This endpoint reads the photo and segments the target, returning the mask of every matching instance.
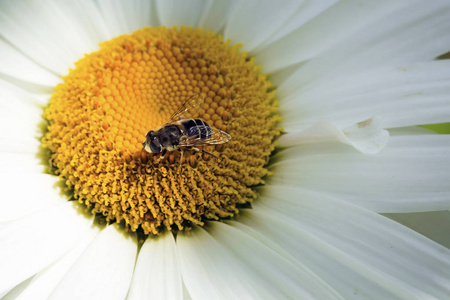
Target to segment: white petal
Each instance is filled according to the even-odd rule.
[[[5,74],[1,77],[7,77],[10,82],[16,82],[19,84],[27,86],[32,85],[37,90],[44,92],[52,91],[54,86],[61,82],[60,78],[51,72],[40,66],[16,49],[2,39],[0,39],[0,47],[2,54],[0,57],[0,73]]]
[[[0,172],[0,180],[2,183],[2,196],[0,200],[0,222],[5,222],[14,220],[24,216],[40,209],[47,208],[52,206],[59,205],[65,201],[65,197],[61,193],[61,189],[57,186],[60,181],[58,177],[46,174],[37,174],[17,172]]]
[[[63,204],[44,209],[15,221],[9,222],[0,227],[0,294],[1,294],[38,272],[59,258],[64,254],[77,245],[89,230],[92,220],[85,217],[76,210],[78,206],[74,203],[63,203]]]
[[[228,221],[230,225],[243,231],[270,247],[288,259],[293,259],[305,265],[316,274],[324,283],[329,285],[344,299],[350,299],[360,295],[369,295],[375,299],[414,299],[415,294],[399,284],[393,284],[389,278],[367,267],[364,263],[357,260],[330,245],[288,221],[281,214],[263,211],[256,208],[252,211],[244,211],[238,221]]]
[[[336,298],[336,294],[326,288],[298,267],[250,236],[225,224],[212,221],[207,232],[201,228],[196,228],[190,237],[180,233],[177,237],[177,243],[179,251],[183,279],[190,294],[194,299],[232,299],[239,298],[243,299],[274,298],[298,298],[305,299],[314,297],[318,299]]]
[[[359,29],[357,33],[343,40],[326,52],[307,62],[279,86],[280,95],[287,95],[301,86],[314,85],[319,82],[323,83],[337,79],[343,79],[352,74],[382,67],[391,66],[400,66],[417,62],[430,61],[441,54],[447,52],[450,41],[450,3],[446,1],[437,1],[429,2],[418,1],[406,9],[396,11],[379,20]],[[349,81],[345,82],[349,85]]]
[[[20,88],[0,79],[0,127],[4,129],[0,132],[0,152],[19,153],[29,153],[34,155],[38,152],[39,140],[42,136],[42,131],[39,125],[43,123],[42,114],[43,113],[42,104],[43,98],[27,92]]]
[[[203,27],[208,30],[215,32],[221,33],[222,30],[225,24],[230,18],[230,16],[239,2],[238,0],[232,0],[226,1],[216,0],[209,6],[209,10],[205,13],[203,15],[199,22],[198,27]]]
[[[41,115],[43,111],[41,106],[47,103],[43,100],[43,95],[38,95],[30,93],[27,91],[6,81],[0,79],[0,106],[2,114],[2,118],[12,114],[16,118],[21,117],[23,120],[16,121],[17,123],[10,124],[17,126],[23,122],[27,122],[27,124],[31,124],[37,127]],[[24,118],[29,115],[29,121]]]
[[[235,298],[239,296],[246,298],[255,293],[250,285],[248,288],[244,288],[245,283],[241,283],[235,276],[241,272],[240,267],[234,264],[231,258],[225,249],[218,244],[210,234],[201,228],[195,228],[189,236],[182,232],[177,235],[177,246],[180,259],[180,265],[183,281],[189,294],[195,299],[224,299],[228,297]]]
[[[115,225],[111,225],[102,231],[87,248],[69,271],[62,279],[60,283],[51,295],[50,299],[124,299],[128,291],[132,276],[137,252],[137,245],[135,236],[122,232],[119,226]]]
[[[33,279],[33,277],[30,277],[19,284],[12,289],[6,294],[2,295],[0,294],[1,299],[4,300],[13,300],[17,299],[20,294],[25,290]]]
[[[129,292],[127,299],[183,299],[181,275],[179,268],[179,261],[175,241],[172,232],[165,232],[162,236],[156,237],[148,237],[146,241],[140,250]]]
[[[95,51],[99,42],[103,41],[108,34],[105,32],[106,28],[95,4],[91,1],[70,2],[62,1],[46,1],[46,3],[30,1],[16,1],[14,2],[2,2],[2,8],[0,12],[0,34],[15,47],[42,67],[61,75],[66,74],[75,61],[83,57],[83,54]]]
[[[363,4],[355,1],[341,1],[312,20],[286,36],[256,54],[256,60],[263,63],[263,71],[269,73],[285,68],[293,64],[308,60],[321,54],[335,49],[336,44],[355,34],[357,32],[364,33],[363,29],[366,30],[365,25],[370,24],[376,24],[378,29],[382,24],[376,22],[383,17],[404,7],[409,1],[375,1],[377,2],[365,1]]]
[[[447,211],[423,212],[416,213],[382,214],[385,216],[409,228],[444,246],[450,250],[450,235],[448,234],[450,231],[450,211],[446,210]]]
[[[3,129],[0,134],[0,172],[7,172],[16,170],[36,172],[42,172],[43,168],[41,164],[41,159],[35,154],[39,152],[40,139],[42,136],[42,132],[39,126],[43,121],[41,116],[43,111],[41,105],[44,99],[40,96],[31,94],[7,82],[0,80],[0,125]]]
[[[102,15],[109,30],[113,36],[118,36],[122,34],[130,34],[134,31],[150,26],[157,26],[157,22],[151,1],[138,0],[128,1],[109,0],[107,1],[103,0],[97,2],[100,12]]]
[[[293,0],[286,0],[281,2],[268,0],[255,0],[251,1],[242,1],[236,6],[227,23],[224,32],[224,40],[230,39],[233,44],[243,43],[245,51],[251,51],[266,40],[272,35],[295,13],[302,3],[301,1]]]
[[[40,141],[42,134],[40,125],[43,121],[41,116],[43,111],[40,106],[43,98],[30,94],[19,88],[4,81],[0,80],[0,125],[3,129],[0,134],[0,172],[14,172],[18,170],[22,172],[42,173],[44,170],[42,157],[38,157]]]
[[[39,141],[35,138],[28,136],[16,135],[18,136],[11,136],[14,134],[11,132],[7,132],[7,134],[5,129],[0,135],[0,153],[18,153],[31,155],[39,152]],[[3,133],[6,136],[2,136]]]
[[[69,270],[94,238],[99,232],[98,228],[93,227],[91,231],[80,244],[53,264],[51,265],[34,276],[29,284],[16,300],[24,300],[31,299],[36,300],[40,299],[44,300],[48,299],[52,292],[62,279],[63,277]]]
[[[286,239],[291,237],[287,233],[304,232],[343,253],[349,258],[384,281],[381,286],[392,292],[401,291],[409,292],[419,299],[428,299],[434,297],[438,299],[444,299],[450,292],[450,250],[445,248],[413,231],[377,214],[350,204],[317,194],[294,188],[290,189],[279,187],[269,186],[259,191],[265,196],[254,203],[255,212],[262,212],[274,217],[265,223],[260,221],[260,229],[264,235],[271,231],[270,236],[280,243],[282,247],[299,259],[307,252],[301,248],[307,248],[308,242],[296,244]],[[326,281],[344,281],[348,279],[344,276],[340,278],[330,278]],[[369,298],[387,298],[378,296],[369,294]],[[322,266],[309,267],[314,271]],[[308,265],[308,258],[301,261]],[[343,263],[342,272],[346,267],[347,263]],[[283,235],[286,226],[290,227]],[[412,297],[400,297],[408,300]],[[333,287],[336,285],[330,282]]]
[[[93,1],[78,1],[74,2],[66,1],[56,1],[57,9],[64,13],[64,20],[72,31],[74,36],[68,35],[71,39],[75,38],[70,45],[74,44],[78,53],[80,54],[82,58],[83,54],[90,53],[97,50],[99,43],[116,37],[103,18],[99,8],[99,5]],[[61,22],[61,20],[57,20],[57,22]]]
[[[42,162],[41,158],[36,157],[36,154],[22,153],[11,153],[5,152],[7,153],[1,153],[0,158],[0,172],[6,174],[10,172],[17,172],[41,174],[46,170]]]
[[[185,285],[183,281],[183,300],[192,300],[192,298],[187,290]]]
[[[321,79],[312,86],[305,86],[290,96],[283,99],[280,106],[280,111],[286,121],[281,125],[289,131],[302,129],[320,120],[326,120],[334,123],[338,126],[345,126],[350,123],[355,123],[365,118],[377,116],[383,119],[383,125],[388,128],[423,124],[440,123],[450,121],[450,60],[445,60],[408,65],[397,65],[369,70],[349,76],[343,76],[335,80]]]
[[[157,11],[160,22],[160,24],[167,27],[178,26],[186,26],[197,27],[201,20],[204,20],[206,14],[209,10],[212,4],[212,0],[196,0],[188,1],[166,0],[157,0],[156,3]]]
[[[282,151],[274,157],[275,162],[270,168],[276,172],[271,179],[274,183],[293,186],[300,186],[306,189],[333,196],[377,212],[407,212],[444,210],[450,208],[450,191],[448,181],[448,171],[450,167],[450,135],[421,135],[419,136],[395,136],[390,138],[388,144],[383,151],[376,155],[365,155],[345,146],[334,143],[324,143],[290,148]]]
[[[318,122],[312,126],[303,131],[283,134],[277,141],[278,145],[281,147],[289,147],[303,144],[334,141],[338,141],[352,146],[356,149],[367,154],[375,154],[381,151],[387,143],[389,136],[389,132],[383,129],[382,130],[380,119],[372,118],[341,130],[329,122]]]
[[[272,43],[277,42],[281,38],[287,35],[295,30],[300,27],[304,25],[322,13],[330,7],[338,2],[337,0],[324,0],[320,1],[308,0],[299,1],[299,5],[297,9],[291,16],[289,19],[285,18],[288,21],[280,27],[269,39],[257,47],[254,51],[257,53],[261,49]]]

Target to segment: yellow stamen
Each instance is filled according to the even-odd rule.
[[[56,173],[74,193],[74,197],[111,221],[123,221],[133,231],[141,227],[146,234],[156,234],[164,227],[174,231],[189,228],[192,223],[202,225],[205,220],[231,217],[238,213],[238,207],[252,201],[257,196],[252,186],[265,183],[262,178],[269,173],[264,167],[274,147],[274,140],[280,133],[274,87],[247,54],[239,52],[240,45],[230,47],[229,42],[223,43],[221,36],[200,29],[159,27],[145,28],[130,35],[123,35],[102,44],[100,50],[81,59],[57,88],[44,115],[48,123],[48,130],[43,139],[43,145],[49,149],[49,156]],[[191,96],[200,93],[206,97],[199,117],[211,125],[229,133],[233,137],[229,143],[203,149],[215,155],[218,159],[193,151],[185,152],[180,169],[178,168],[180,153],[176,151],[170,152],[165,159],[153,164],[159,156],[149,154],[141,148],[147,132],[165,124],[173,113]]]

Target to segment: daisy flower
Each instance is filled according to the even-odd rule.
[[[442,299],[450,295],[450,250],[388,217],[438,211],[446,225],[450,203],[448,172],[450,168],[450,136],[433,134],[415,126],[450,122],[450,60],[437,59],[450,49],[450,3],[446,1],[202,1],[53,1],[2,1],[0,12],[1,173],[2,189],[0,216],[0,296],[9,299]],[[171,125],[171,135],[161,135],[142,149],[147,132]],[[232,140],[221,140],[215,135],[222,131],[230,135]],[[422,225],[411,219],[410,227],[421,231]]]

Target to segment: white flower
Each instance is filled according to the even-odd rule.
[[[450,209],[450,186],[447,179],[450,166],[450,136],[427,134],[411,126],[450,121],[450,61],[435,59],[450,49],[450,3],[446,1],[249,1],[162,1],[9,1],[0,4],[0,93],[1,115],[0,155],[2,196],[0,202],[0,295],[20,299],[161,299],[274,298],[359,299],[445,299],[450,295],[450,250],[379,214],[442,211]],[[76,211],[57,186],[58,178],[44,173],[38,153],[42,107],[47,104],[55,86],[79,58],[98,49],[98,43],[143,27],[160,25],[201,27],[221,33],[234,44],[241,42],[276,86],[285,134],[280,139],[280,150],[273,156],[269,168],[276,173],[259,190],[260,196],[249,209],[242,209],[238,218],[223,222],[209,222],[205,228],[195,227],[190,237],[181,232],[175,237],[170,233],[148,239],[138,251],[136,238],[122,233],[115,224],[100,230]]]

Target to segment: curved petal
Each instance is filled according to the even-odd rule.
[[[345,274],[352,269],[361,272],[361,279],[376,282],[378,286],[372,286],[373,291],[367,291],[369,298],[393,298],[379,296],[377,290],[384,290],[403,299],[426,299],[430,298],[443,299],[450,293],[450,250],[389,219],[367,210],[332,198],[294,188],[267,186],[260,191],[263,197],[254,203],[254,211],[249,213],[249,217],[254,213],[262,215],[256,218],[243,218],[242,222],[247,224],[281,245],[280,246],[320,275],[334,288],[343,294],[343,288],[354,290],[360,282],[356,277],[354,283],[346,281],[355,277],[338,276],[341,270]],[[332,266],[339,262],[342,266],[335,269],[323,268],[328,263],[319,262],[314,255],[322,255],[325,260],[335,260]],[[303,240],[304,233],[320,241],[324,247],[311,248],[308,240]],[[334,276],[326,272],[336,272]],[[295,240],[298,235],[302,240]]]
[[[19,1],[9,2],[2,2],[0,13],[0,34],[10,43],[28,57],[44,68],[60,75],[67,73],[69,68],[86,53],[99,49],[97,45],[107,37],[111,38],[94,2],[90,1],[69,2],[63,1],[46,1],[45,3],[32,1]]]
[[[185,300],[192,300],[192,298],[186,288],[185,284],[183,282],[183,293],[182,297],[183,295],[182,299]]]
[[[356,41],[363,36],[377,30],[388,29],[380,21],[382,18],[392,13],[398,13],[412,1],[379,1],[373,2],[367,1],[361,6],[359,2],[353,1],[340,1],[310,21],[279,40],[258,52],[254,59],[258,62],[264,62],[263,67],[263,72],[272,73],[297,63],[309,60],[320,55],[330,51],[332,58],[336,45],[350,37],[354,37]],[[366,28],[367,24],[371,24],[373,27]]]
[[[2,196],[0,200],[0,222],[6,222],[14,220],[29,214],[35,211],[53,206],[59,205],[65,201],[65,197],[62,196],[60,189],[56,186],[60,181],[58,177],[46,174],[36,174],[19,172],[0,172],[0,180],[2,183]]]
[[[0,80],[0,127],[3,129],[0,133],[0,151],[4,153],[25,153],[34,155],[38,152],[39,140],[42,135],[39,125],[43,122],[42,115],[43,112],[40,106],[43,99],[37,96],[30,94],[19,88],[7,82]]]
[[[15,153],[20,154],[24,154],[30,156],[35,155],[39,152],[39,148],[40,144],[38,139],[34,138],[29,135],[24,135],[26,136],[21,135],[13,136],[13,132],[7,132],[5,129],[0,135],[0,152],[2,156],[4,153],[8,153],[12,154]]]
[[[102,231],[87,248],[73,265],[50,296],[49,299],[124,299],[128,291],[132,276],[137,252],[137,244],[135,236],[131,236],[123,233],[118,225],[111,225]]]
[[[92,219],[87,219],[76,210],[78,206],[74,203],[66,203],[60,205],[44,209],[32,214],[11,222],[3,223],[0,227],[0,296],[24,280],[35,274],[49,265],[58,259],[78,244],[82,238],[86,236],[92,223]]]
[[[318,276],[324,283],[329,285],[344,299],[350,299],[360,295],[368,295],[374,299],[418,299],[413,292],[401,285],[392,283],[391,279],[373,270],[362,262],[354,259],[347,254],[319,239],[312,234],[292,224],[279,214],[268,213],[259,209],[252,211],[244,211],[238,221],[229,221],[228,224],[244,232],[270,247],[288,259],[296,261],[306,266]]]
[[[196,228],[190,237],[181,233],[177,238],[183,279],[190,294],[195,299],[209,299],[252,298],[299,298],[306,299],[315,297],[321,299],[333,299],[339,296],[319,282],[309,274],[250,236],[225,224],[217,222],[211,222],[208,232],[201,228]]]
[[[2,116],[1,114],[2,119],[10,115],[17,119],[16,121],[9,126],[13,125],[18,126],[22,123],[27,123],[25,124],[36,129],[41,120],[42,110],[42,105],[46,104],[47,100],[45,94],[38,95],[29,93],[29,92],[19,87],[0,79],[0,105]],[[15,120],[7,120],[13,122]],[[27,119],[26,116],[30,116]],[[2,124],[6,125],[6,122]]]
[[[239,0],[232,0],[226,1],[216,0],[209,6],[209,10],[203,16],[198,25],[198,27],[204,27],[205,29],[220,33],[223,29],[224,26],[229,19],[236,6],[239,2]]]
[[[277,174],[271,178],[271,183],[291,186],[297,186],[326,195],[337,196],[341,199],[377,212],[408,212],[444,210],[450,208],[450,191],[448,181],[448,171],[450,167],[450,135],[421,135],[419,136],[393,136],[383,151],[376,155],[365,155],[343,145],[326,143],[290,148],[279,152],[274,158],[275,161],[280,160],[269,167]]]
[[[235,277],[240,271],[239,267],[235,265],[225,249],[218,244],[211,235],[202,228],[196,227],[189,237],[182,231],[177,237],[177,246],[180,259],[180,267],[183,278],[183,281],[190,296],[195,299],[225,299],[228,297],[235,298],[240,296],[244,298],[251,298],[252,293],[255,293],[252,287],[245,288],[241,282]]]
[[[298,28],[304,25],[319,15],[338,2],[338,0],[323,0],[319,1],[309,0],[302,0],[304,1],[299,1],[299,5],[296,11],[292,14],[290,18],[286,16],[283,17],[286,21],[270,38],[260,45],[254,50],[254,53],[258,53],[262,49],[268,45],[275,43],[280,39],[294,31]]]
[[[40,140],[42,133],[39,126],[42,121],[42,110],[41,105],[45,101],[41,95],[30,94],[23,90],[0,79],[0,125],[3,129],[0,134],[0,173],[17,172],[18,169],[23,173],[42,173],[44,169],[41,158],[36,155],[39,151]]]
[[[343,76],[335,80],[326,80],[314,83],[314,86],[304,86],[296,93],[284,99],[280,106],[280,110],[285,120],[282,125],[288,131],[300,130],[319,120],[326,120],[332,122],[338,126],[344,126],[375,116],[382,118],[386,128],[411,126],[412,125],[439,123],[450,121],[450,60],[435,61],[408,65],[398,65],[368,70],[348,76]]]
[[[42,160],[34,154],[26,153],[27,154],[21,153],[11,153],[5,152],[7,153],[1,153],[0,158],[0,173],[7,174],[11,172],[16,172],[19,170],[24,173],[29,173],[40,174],[44,173],[45,169],[44,165],[42,164]]]
[[[244,43],[243,48],[247,51],[251,51],[265,41],[290,19],[293,14],[298,10],[303,2],[296,0],[287,0],[281,2],[268,0],[251,0],[239,2],[231,14],[225,26],[224,33],[224,40],[230,39],[233,44],[240,43]]]
[[[0,295],[2,300],[14,300],[18,299],[19,295],[25,290],[33,279],[33,276],[32,276],[16,286],[3,296]]]
[[[324,82],[346,77],[350,74],[354,74],[381,67],[392,66],[399,66],[416,62],[431,61],[441,54],[447,52],[450,42],[450,2],[440,0],[426,3],[422,1],[408,2],[408,7],[385,14],[376,22],[364,21],[365,26],[358,28],[358,32],[341,40],[326,52],[307,62],[280,85],[277,90],[281,95],[286,96],[302,87],[314,85],[320,81]],[[391,0],[388,5],[392,7],[399,4],[398,0],[393,4]],[[382,7],[378,1],[371,4]],[[346,12],[342,12],[343,17],[350,15]],[[331,32],[335,32],[335,28]]]
[[[183,299],[183,293],[181,277],[179,266],[179,261],[174,238],[172,232],[165,232],[162,236],[156,237],[148,237],[144,244],[140,250],[127,299]]]
[[[329,122],[318,122],[305,130],[298,132],[284,134],[276,141],[280,147],[291,147],[297,145],[322,142],[336,141],[353,146],[357,150],[367,154],[375,154],[380,152],[387,144],[389,136],[389,132],[385,130],[381,127],[381,122],[376,118],[371,118],[341,130]]]
[[[56,262],[34,276],[24,291],[15,299],[18,300],[25,300],[29,299],[38,300],[47,300],[53,291],[60,282],[64,276],[70,269],[99,232],[98,228],[93,227],[91,231],[82,242]]]
[[[33,88],[42,92],[51,92],[56,85],[61,82],[61,79],[53,73],[42,67],[8,43],[1,39],[0,40],[0,47],[2,55],[0,55],[0,76],[11,82],[15,82],[18,86],[28,86],[33,85]]]
[[[188,1],[166,0],[156,0],[156,8],[158,15],[159,20],[161,25],[168,27],[177,26],[186,26],[197,27],[200,22],[204,19],[212,4],[212,0],[196,0]]]
[[[446,210],[446,211],[423,212],[415,213],[406,213],[383,214],[385,216],[412,229],[417,232],[438,243],[450,249],[450,235],[448,234],[450,231],[450,211]]]
[[[7,82],[0,80],[0,125],[3,129],[0,134],[0,173],[16,172],[19,170],[24,173],[42,173],[44,169],[41,159],[35,154],[39,152],[39,140],[42,135],[40,131],[39,125],[42,120],[41,100],[39,96],[35,96]]]
[[[118,36],[124,34],[130,34],[134,31],[150,26],[157,26],[158,24],[152,1],[138,0],[131,1],[109,0],[103,0],[101,1],[97,1],[101,15],[102,15],[106,25],[112,36]]]

